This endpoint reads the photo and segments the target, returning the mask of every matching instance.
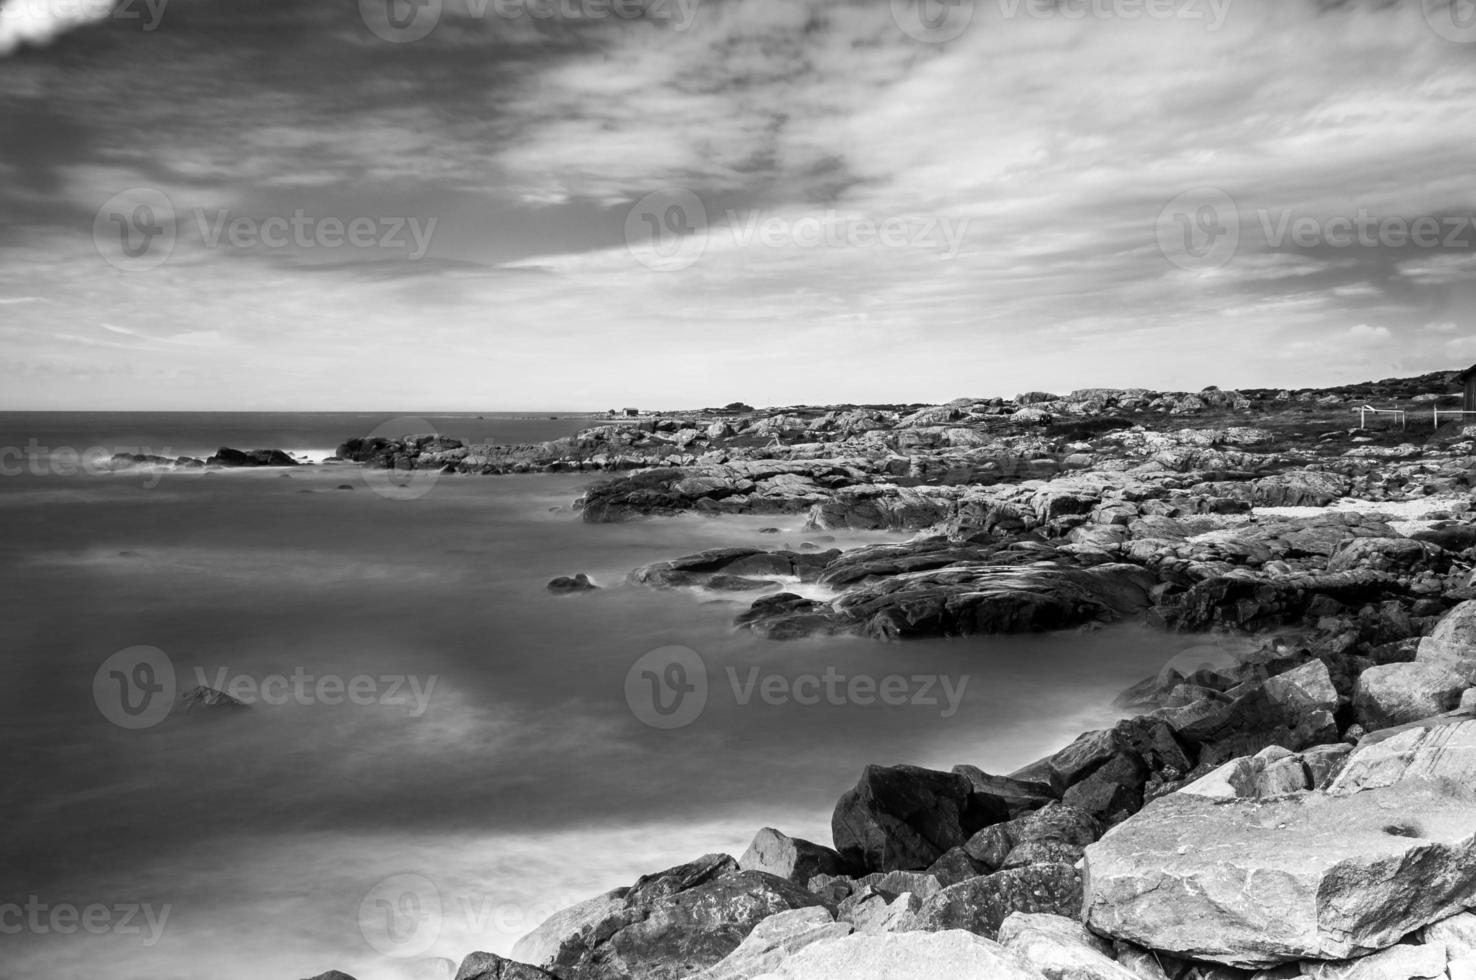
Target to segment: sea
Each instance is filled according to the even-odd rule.
[[[553,911],[709,852],[740,855],[761,827],[829,844],[832,806],[868,764],[969,765],[1007,773],[1120,716],[1113,697],[1196,641],[1126,624],[1093,632],[886,644],[853,637],[771,642],[731,627],[747,600],[692,590],[660,591],[624,583],[636,566],[719,546],[854,548],[903,535],[805,530],[803,515],[656,518],[620,524],[585,525],[573,503],[599,474],[488,476],[420,474],[408,488],[348,464],[215,471],[108,470],[95,464],[115,452],[203,456],[219,448],[278,448],[317,461],[350,436],[433,432],[477,442],[530,443],[561,437],[594,423],[582,413],[0,413],[0,687],[1,691],[0,978],[110,977],[114,980],[295,980],[337,968],[362,980],[448,977],[472,950],[503,953]],[[179,696],[204,685],[245,704],[184,709]],[[549,579],[584,572],[601,588],[580,595],[550,594]]]

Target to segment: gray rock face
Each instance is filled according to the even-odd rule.
[[[923,903],[913,921],[914,928],[926,931],[963,930],[993,939],[1006,918],[1013,912],[1040,912],[1072,917],[1080,916],[1082,900],[1081,880],[1074,866],[1063,864],[1040,864],[996,872],[990,875],[973,878],[945,889]]]
[[[464,958],[455,976],[455,980],[557,980],[550,974],[533,966],[512,961],[488,952],[473,952]]]
[[[1453,709],[1459,703],[1461,694],[1469,685],[1464,674],[1450,666],[1436,661],[1378,665],[1367,668],[1359,677],[1353,701],[1356,716],[1366,729],[1371,730],[1408,723]]]
[[[515,961],[544,965],[552,961],[564,943],[575,940],[581,933],[591,929],[624,907],[624,899],[629,889],[620,888],[557,912],[516,943],[511,952]]]
[[[564,980],[674,980],[713,966],[736,949],[758,923],[781,912],[826,905],[820,897],[788,881],[762,872],[740,871],[731,857],[716,854],[643,878],[622,895],[613,893],[553,918],[561,921],[558,929],[546,929],[547,923],[515,948],[545,947],[557,937],[555,953],[537,965]]]
[[[940,933],[854,934],[839,940],[811,945],[781,963],[772,973],[777,980],[855,980],[872,976],[895,980],[1043,980],[1041,975],[1001,945],[975,935],[957,931]]]
[[[1444,616],[1430,635],[1422,639],[1419,645],[1417,657],[1418,661],[1428,663],[1439,663],[1461,671],[1471,678],[1476,678],[1476,600],[1468,600],[1457,605]]]
[[[1016,912],[1007,917],[999,929],[998,941],[1051,980],[1138,980],[1135,975],[1114,961],[1111,946],[1087,930],[1077,921],[1054,915]]]
[[[1312,980],[1432,980],[1446,976],[1447,950],[1442,943],[1421,945],[1397,945],[1364,957],[1340,961],[1303,961],[1301,971]]]
[[[852,865],[874,871],[925,870],[949,850],[963,844],[979,829],[1008,818],[1007,805],[996,796],[975,792],[968,779],[958,775],[910,766],[885,767],[868,765],[857,785],[838,800],[832,819],[833,840],[842,859]]]
[[[853,932],[850,923],[836,921],[827,909],[815,907],[779,913],[760,922],[736,948],[717,964],[691,976],[688,980],[746,980],[766,974],[795,952],[812,944],[841,938]]]
[[[1353,793],[1305,793],[1273,800],[1218,800],[1179,792],[1158,800],[1086,849],[1083,874],[1086,923],[1097,932],[1168,953],[1245,968],[1273,966],[1299,959],[1339,960],[1386,948],[1414,930],[1462,910],[1476,891],[1476,808],[1469,799],[1429,784],[1409,783]]]
[[[740,870],[764,872],[775,875],[803,886],[817,874],[836,875],[846,874],[850,868],[833,849],[801,839],[791,838],[772,828],[765,828],[759,831],[751,845],[738,861]]]
[[[1362,739],[1329,789],[1333,793],[1351,793],[1368,789],[1398,786],[1404,784],[1458,787],[1476,785],[1476,719],[1459,716],[1445,716],[1371,734]]]

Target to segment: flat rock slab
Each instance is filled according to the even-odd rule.
[[[1342,795],[1314,792],[1267,800],[1209,798],[1179,793],[1157,800],[1085,850],[1083,877],[1085,922],[1097,932],[1164,952],[1244,968],[1268,967],[1300,959],[1335,960],[1363,955],[1390,946],[1415,929],[1462,911],[1476,896],[1476,806],[1467,793],[1448,793],[1438,784],[1418,781]]]
[[[1043,980],[1043,976],[1022,962],[1016,955],[994,942],[960,930],[936,933],[897,933],[878,935],[854,934],[842,939],[809,945],[778,966],[771,974],[765,974],[762,980],[856,980],[873,977],[899,980]]]

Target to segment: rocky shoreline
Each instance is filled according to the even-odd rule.
[[[1244,658],[1189,650],[1122,696],[1127,719],[1011,774],[870,765],[835,806],[829,846],[762,829],[742,857],[708,854],[555,914],[504,957],[472,952],[457,980],[679,980],[981,977],[1021,980],[1401,980],[1476,977],[1476,736],[1475,427],[1353,427],[1359,406],[1426,408],[1449,396],[1451,375],[1436,375],[1328,390],[1172,393],[1107,389],[925,405],[688,414],[595,428],[539,447],[469,447],[441,436],[348,441],[338,456],[372,466],[470,473],[617,471],[578,502],[588,523],[687,513],[802,515],[816,539],[792,549],[724,548],[634,569],[634,585],[751,596],[734,625],[774,640],[849,633],[883,640],[1087,628],[1133,618],[1185,633],[1224,631],[1257,638]],[[889,529],[911,537],[851,551],[821,550],[824,530]],[[595,584],[582,576],[550,584],[559,592],[585,592]]]

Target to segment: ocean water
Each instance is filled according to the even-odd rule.
[[[631,567],[713,546],[801,544],[802,517],[661,519],[618,525],[584,525],[570,505],[588,478],[440,476],[409,495],[385,492],[353,466],[168,474],[77,472],[48,464],[8,468],[0,482],[0,603],[4,835],[0,835],[0,977],[107,976],[121,980],[290,980],[337,968],[366,980],[449,976],[448,966],[476,948],[502,953],[551,911],[709,851],[739,854],[763,825],[828,843],[830,808],[868,762],[1010,771],[1115,718],[1114,695],[1195,641],[1128,625],[1092,633],[883,645],[849,637],[774,644],[730,628],[737,605],[725,597],[621,585]],[[88,416],[0,415],[0,447],[43,446],[48,460],[95,446],[173,447],[174,454],[235,448],[329,448],[394,416]],[[447,435],[529,442],[567,434],[585,422],[535,418],[431,418]],[[247,710],[158,714],[166,676],[179,692],[204,681],[253,701]],[[543,586],[553,576],[585,571],[605,588],[583,596],[553,597]],[[842,548],[889,538],[880,533],[836,535]]]

